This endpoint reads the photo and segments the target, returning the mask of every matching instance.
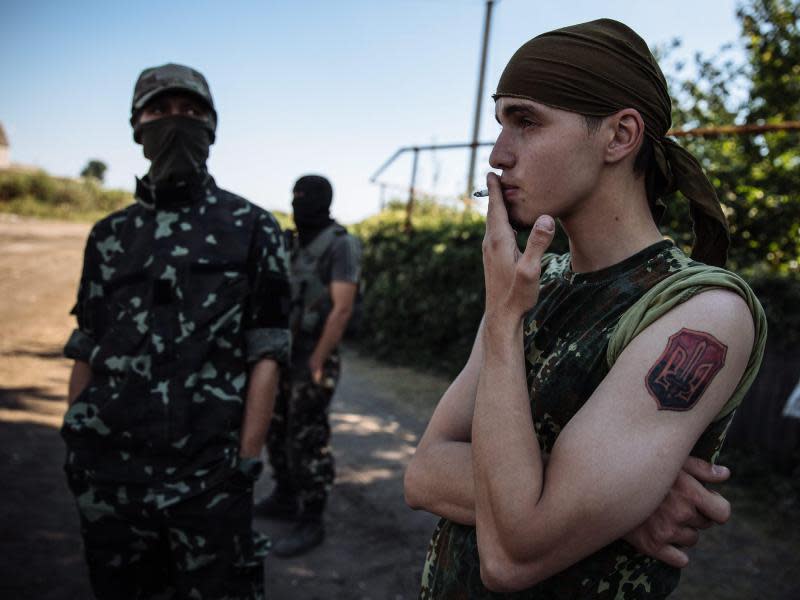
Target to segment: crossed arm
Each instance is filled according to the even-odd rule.
[[[521,353],[516,358],[501,346],[522,338],[521,326],[483,334],[488,345],[481,371],[472,424],[476,522],[483,574],[488,586],[500,589],[526,588],[567,567],[623,535],[647,518],[665,497],[697,439],[731,395],[745,367],[750,346],[737,329],[750,318],[748,309],[736,295],[716,290],[698,295],[659,320],[632,341],[600,386],[561,432],[545,471],[536,437],[529,425],[531,421]],[[685,328],[706,331],[729,348],[725,365],[692,409],[678,412],[662,410],[646,388],[647,372],[656,364],[670,336]]]
[[[423,509],[452,521],[471,526],[476,526],[475,487],[473,467],[472,424],[479,379],[484,356],[484,325],[482,321],[467,363],[442,397],[406,471],[404,484],[406,503],[414,509]],[[649,516],[622,536],[639,551],[677,567],[688,565],[688,557],[682,548],[696,545],[699,536],[698,531],[727,521],[730,516],[730,504],[721,496],[705,488],[703,483],[720,483],[729,477],[729,470],[689,456],[659,505]],[[546,470],[550,456],[544,455],[542,459]]]
[[[751,314],[742,300],[730,292],[715,290],[702,293],[667,314],[633,340],[596,391],[562,431],[546,464],[533,429],[522,348],[522,317],[537,301],[540,258],[552,238],[552,228],[535,227],[524,255],[519,255],[504,215],[493,214],[491,199],[484,253],[487,293],[486,315],[468,363],[440,402],[406,475],[406,493],[409,504],[476,527],[482,577],[488,588],[501,592],[524,589],[564,569],[622,536],[641,550],[677,566],[684,566],[687,557],[674,545],[689,545],[696,541],[696,529],[727,519],[729,508],[723,499],[703,491],[680,467],[698,476],[700,463],[686,460],[693,445],[732,393],[747,363],[753,338]],[[671,399],[655,397],[647,387],[647,375],[663,353],[669,338],[684,328],[701,331],[728,349],[724,364],[690,411],[662,410]],[[655,532],[656,544],[646,543],[648,529]],[[684,503],[675,509],[676,496]]]

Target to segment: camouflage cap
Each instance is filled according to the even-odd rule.
[[[217,116],[209,86],[204,76],[198,71],[189,67],[173,63],[168,63],[160,66],[148,68],[142,71],[135,85],[131,109],[131,122],[133,126],[137,114],[148,102],[158,95],[168,91],[183,91],[193,94],[198,97],[207,105],[211,112],[212,129],[216,128]]]

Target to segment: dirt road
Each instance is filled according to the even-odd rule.
[[[20,220],[0,215],[0,437],[0,599],[91,599],[73,504],[62,475],[63,448],[58,432],[65,405],[64,394],[69,365],[59,352],[74,323],[67,313],[73,301],[87,225]],[[268,597],[273,600],[395,600],[415,598],[427,542],[436,519],[407,509],[402,498],[402,470],[424,426],[431,407],[447,382],[398,367],[387,367],[346,350],[343,377],[332,408],[333,439],[338,475],[328,514],[328,538],[325,544],[306,556],[288,560],[269,557],[266,563]],[[729,525],[705,533],[675,599],[769,599],[800,598],[800,538],[796,498],[763,504],[763,495],[751,493],[745,482],[727,486],[722,490],[734,503],[735,517]],[[287,525],[257,519],[256,526],[276,537],[287,531]],[[264,496],[272,485],[266,476],[257,485],[256,496]]]
[[[0,215],[0,318],[3,324],[0,345],[0,466],[0,557],[0,599],[91,599],[74,506],[61,472],[64,450],[58,432],[65,407],[65,392],[70,362],[61,357],[61,347],[75,324],[68,314],[74,298],[88,225],[28,221]],[[402,502],[402,472],[422,426],[418,407],[432,405],[445,383],[439,378],[414,375],[410,370],[375,366],[345,351],[344,373],[331,415],[338,475],[328,514],[328,539],[324,545],[305,557],[282,561],[271,557],[265,565],[270,599],[398,599],[415,597],[427,540],[436,520],[429,514],[412,512]],[[255,525],[275,538],[288,530],[285,524],[258,520]],[[256,497],[267,494],[272,484],[267,475],[257,484]],[[413,381],[413,403],[406,402],[402,382]],[[381,383],[394,382],[382,391]]]

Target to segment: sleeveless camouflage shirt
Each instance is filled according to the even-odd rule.
[[[529,394],[536,433],[542,450],[550,453],[561,430],[583,405],[610,370],[606,358],[608,342],[621,316],[650,288],[672,274],[696,263],[688,258],[668,240],[649,247],[613,266],[591,273],[575,273],[571,271],[569,254],[545,256],[539,301],[524,320],[524,343]],[[421,599],[464,599],[475,600],[501,598],[534,600],[602,598],[627,600],[663,598],[676,588],[680,575],[679,570],[641,554],[623,540],[617,540],[562,572],[527,590],[511,594],[499,594],[488,591],[481,581],[475,528],[442,519],[432,535],[423,574]],[[733,413],[708,426],[692,451],[693,455],[709,460],[718,452]]]

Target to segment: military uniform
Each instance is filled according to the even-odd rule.
[[[673,275],[701,265],[689,259],[668,240],[649,247],[620,263],[592,273],[573,273],[570,268],[570,255],[545,255],[538,304],[524,319],[524,342],[528,386],[535,431],[543,452],[550,453],[560,432],[588,399],[610,370],[607,351],[621,318],[649,290]],[[441,519],[431,539],[423,575],[421,599],[487,599],[494,598],[575,600],[584,598],[641,599],[664,598],[677,586],[681,571],[638,552],[623,540],[617,540],[565,570],[527,590],[508,595],[489,592],[481,581],[475,528]],[[735,406],[727,406],[722,415],[708,426],[692,451],[692,455],[713,462],[721,446]],[[696,286],[681,290],[680,303],[708,287]],[[735,396],[738,402],[752,379],[748,379]],[[764,316],[756,302],[753,307],[755,317]],[[757,368],[760,359],[758,355],[753,360]]]
[[[280,390],[268,437],[269,456],[277,486],[298,498],[300,515],[318,518],[322,513],[335,476],[334,461],[329,444],[330,428],[328,417],[329,406],[339,378],[340,362],[338,351],[333,351],[325,363],[321,383],[312,382],[308,361],[320,337],[331,306],[329,286],[331,281],[359,283],[361,250],[359,241],[334,222],[324,229],[306,246],[294,245],[291,258],[293,343],[291,367],[282,374]]]
[[[169,588],[182,598],[262,598],[266,540],[252,531],[252,486],[260,471],[260,461],[239,458],[239,438],[250,366],[263,358],[286,364],[290,355],[288,258],[279,226],[270,213],[218,187],[204,169],[184,183],[161,190],[145,178],[137,183],[136,203],[96,223],[87,241],[77,302],[73,310],[79,324],[64,349],[67,357],[90,364],[92,378],[66,412],[61,433],[67,445],[66,469],[69,486],[76,497],[93,589],[99,598],[144,598]]]

